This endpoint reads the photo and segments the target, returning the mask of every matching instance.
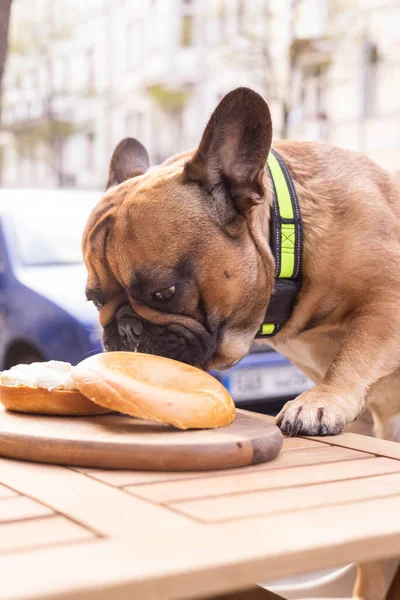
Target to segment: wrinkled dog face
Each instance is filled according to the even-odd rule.
[[[226,367],[240,359],[248,350],[262,320],[273,280],[273,266],[269,273],[257,239],[263,234],[255,231],[255,207],[264,201],[266,192],[263,180],[264,168],[271,142],[271,125],[268,107],[261,97],[250,90],[239,88],[225,97],[212,115],[197,151],[180,156],[154,168],[150,168],[147,152],[138,141],[128,138],[118,145],[112,158],[107,192],[90,216],[83,236],[83,253],[88,272],[87,297],[98,306],[105,350],[138,351],[167,357],[205,368]]]

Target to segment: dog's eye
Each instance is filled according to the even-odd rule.
[[[92,300],[92,302],[98,311],[99,310],[104,306],[104,305],[105,304],[96,300]]]
[[[173,297],[173,294],[174,296],[176,290],[176,286],[174,285],[154,293],[153,294],[154,299],[158,301],[166,301]]]
[[[86,293],[86,295],[87,301],[92,302],[98,311],[99,310],[104,306],[105,302],[105,301],[102,294],[98,292],[90,290],[89,289]]]

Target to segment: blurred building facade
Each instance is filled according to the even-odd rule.
[[[324,140],[340,146],[364,152],[393,172],[400,173],[400,44],[397,34],[400,22],[400,4],[395,0],[140,0],[14,0],[12,19],[12,41],[5,77],[0,153],[3,186],[55,186],[104,187],[111,153],[118,141],[127,136],[137,137],[147,147],[153,163],[164,160],[167,156],[196,145],[212,110],[225,93],[240,85],[249,86],[261,93],[270,103],[276,137]]]

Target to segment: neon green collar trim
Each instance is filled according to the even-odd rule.
[[[274,199],[271,207],[270,226],[270,245],[276,262],[275,289],[268,306],[265,318],[256,337],[263,337],[276,335],[290,316],[293,306],[301,287],[302,221],[295,187],[285,163],[275,150],[271,150],[268,159],[267,164],[274,190]]]

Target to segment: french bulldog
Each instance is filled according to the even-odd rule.
[[[91,214],[84,231],[82,249],[88,272],[87,297],[98,306],[105,350],[129,350],[162,355],[204,368],[227,368],[238,362],[249,350],[266,312],[275,284],[275,263],[269,240],[269,224],[273,191],[266,165],[272,142],[272,125],[269,107],[262,97],[248,88],[238,88],[224,97],[211,116],[197,149],[172,157],[159,166],[150,167],[147,151],[133,138],[124,139],[113,152],[106,192]],[[338,434],[367,408],[372,412],[377,435],[391,439],[400,439],[400,228],[400,189],[390,174],[363,155],[319,142],[277,141],[273,145],[285,163],[296,188],[303,223],[302,286],[289,320],[268,343],[288,358],[315,382],[315,386],[284,406],[276,421],[286,434],[320,435]]]
[[[113,152],[106,192],[91,214],[84,231],[82,249],[88,272],[87,298],[97,305],[105,350],[129,350],[162,355],[204,368],[227,368],[238,362],[249,350],[262,323],[275,286],[275,261],[270,242],[270,216],[274,193],[266,164],[272,142],[272,123],[268,106],[261,96],[248,88],[239,88],[224,96],[209,120],[197,149],[172,157],[160,165],[150,168],[148,155],[141,143],[131,138],[124,139]],[[287,357],[315,382],[315,386],[284,406],[275,422],[288,435],[335,435],[368,411],[378,436],[400,442],[400,187],[390,174],[363,155],[320,142],[276,141],[273,146],[283,160],[296,188],[303,225],[302,285],[288,322],[267,343]],[[381,598],[384,579],[381,565],[368,564],[359,569],[354,597],[370,600]]]

